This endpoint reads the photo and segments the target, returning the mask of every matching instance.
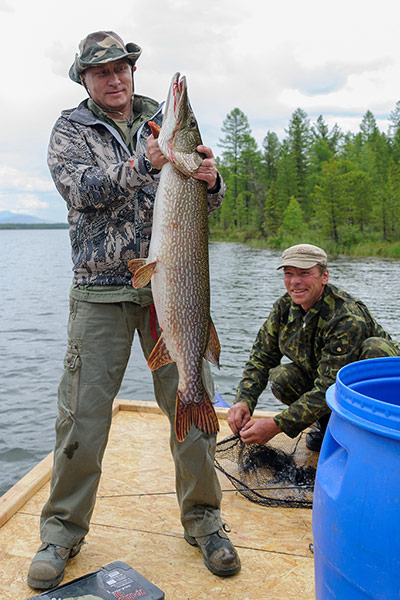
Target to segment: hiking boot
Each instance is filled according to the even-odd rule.
[[[223,577],[231,576],[239,572],[241,565],[240,559],[236,550],[222,528],[217,531],[209,535],[196,537],[193,537],[184,532],[184,537],[187,542],[193,546],[199,546],[203,554],[204,563],[210,571],[216,575]]]
[[[84,542],[82,540],[71,548],[67,548],[57,545],[46,543],[42,543],[33,559],[28,573],[27,582],[29,586],[35,589],[49,589],[57,586],[61,581],[63,577],[67,560],[78,554]]]
[[[309,450],[313,451],[318,452],[320,451],[325,433],[328,423],[330,415],[325,415],[316,422],[315,426],[312,427],[311,431],[306,434],[306,446]]]
[[[306,447],[310,450],[315,452],[319,452],[321,448],[324,436],[324,435],[319,428],[312,428],[311,431],[306,434]]]

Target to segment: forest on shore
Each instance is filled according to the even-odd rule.
[[[221,208],[210,215],[210,240],[239,242],[281,250],[291,245],[302,242],[311,243],[321,246],[330,254],[400,258],[400,100],[390,114],[388,133],[380,131],[375,118],[370,110],[362,118],[358,133],[344,132],[336,125],[330,129],[321,114],[313,124],[303,109],[298,108],[292,113],[283,140],[274,132],[267,131],[260,149],[253,136],[247,116],[238,108],[234,108],[224,120],[218,145],[221,151],[216,161],[226,184],[226,193]],[[0,224],[0,229],[67,228],[67,223],[51,224],[5,224]]]
[[[337,125],[330,129],[321,114],[313,124],[301,108],[296,109],[291,116],[284,139],[280,140],[275,132],[268,131],[259,149],[253,137],[247,116],[238,108],[234,108],[224,120],[219,145],[222,151],[217,159],[218,167],[227,185],[226,196],[220,209],[210,216],[210,236],[212,240],[236,241],[278,249],[302,242],[312,243],[321,246],[329,253],[400,258],[400,100],[391,113],[388,133],[381,132],[371,111],[366,111],[357,133],[343,133]]]

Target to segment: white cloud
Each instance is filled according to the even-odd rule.
[[[0,12],[3,12],[8,13],[6,12],[12,13],[13,11],[13,7],[11,3],[7,0],[0,0]]]
[[[40,210],[49,208],[49,203],[40,199],[36,194],[29,194],[19,193],[9,194],[0,192],[0,210],[8,210],[16,213],[25,214],[23,213],[36,214],[39,208]]]
[[[20,170],[14,167],[5,165],[0,165],[0,210],[7,210],[18,213],[26,213],[46,218],[51,203],[45,198],[54,196],[54,185],[50,177],[43,177],[31,175],[25,170]],[[54,220],[65,221],[65,214],[61,217],[52,219]],[[61,210],[61,202],[59,207]]]
[[[29,175],[26,170],[22,171],[10,166],[0,165],[0,189],[13,190],[18,190],[32,192],[48,192],[54,190],[54,186],[51,181],[37,177]]]
[[[388,118],[397,101],[391,94],[392,88],[391,79],[395,77],[397,68],[391,65],[378,69],[366,70],[360,73],[349,74],[342,86],[338,89],[334,89],[329,93],[306,93],[298,88],[282,89],[278,97],[280,101],[290,109],[294,106],[299,106],[311,114],[322,114],[326,116],[337,116],[336,121],[346,130],[357,131],[362,117],[368,110],[372,110],[376,119],[382,123],[381,130],[386,131],[388,126]]]

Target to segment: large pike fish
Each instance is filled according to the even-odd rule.
[[[153,135],[158,136],[159,146],[169,162],[162,167],[154,208],[152,234],[148,258],[145,265],[139,266],[145,261],[138,259],[129,262],[129,267],[134,274],[132,283],[135,288],[141,288],[151,282],[156,311],[162,334],[147,361],[152,371],[171,362],[176,362],[179,378],[176,403],[175,428],[177,440],[183,441],[192,424],[208,434],[215,433],[219,430],[218,420],[203,381],[203,357],[219,367],[220,347],[218,337],[210,315],[210,292],[209,275],[207,183],[190,177],[201,165],[203,158],[195,149],[202,142],[197,122],[189,101],[186,80],[177,72],[172,79],[168,95],[161,129],[152,127]]]

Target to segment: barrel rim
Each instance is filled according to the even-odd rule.
[[[400,439],[400,406],[368,396],[351,388],[349,384],[370,380],[376,382],[380,380],[389,380],[395,377],[400,379],[400,357],[381,357],[356,362],[346,365],[339,370],[335,383],[326,391],[326,400],[330,408],[345,420],[349,421],[358,426],[386,437]]]

